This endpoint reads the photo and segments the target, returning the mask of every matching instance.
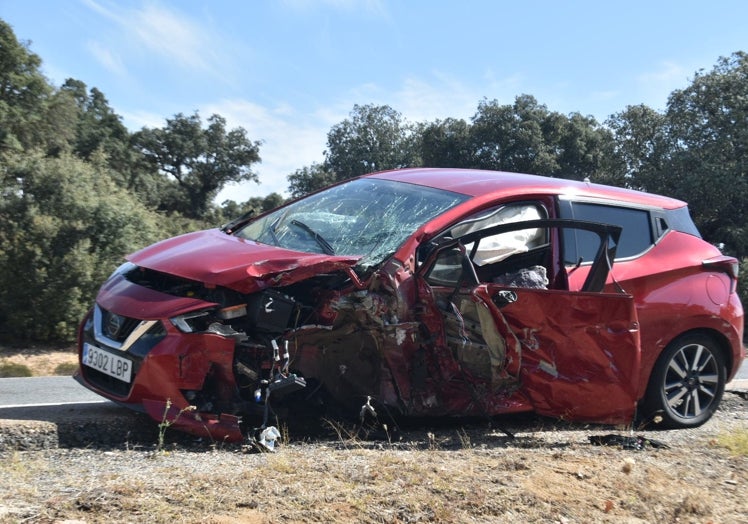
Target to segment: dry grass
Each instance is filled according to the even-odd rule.
[[[23,522],[48,523],[70,521],[91,523],[128,522],[237,524],[242,523],[311,522],[340,523],[479,522],[748,523],[748,452],[748,401],[729,393],[714,419],[701,428],[685,431],[647,432],[645,436],[668,443],[669,448],[634,451],[591,445],[588,437],[616,431],[612,429],[563,424],[545,419],[508,418],[506,424],[516,437],[512,439],[488,424],[406,428],[402,440],[366,441],[344,424],[328,421],[324,437],[294,434],[285,427],[279,452],[272,454],[250,453],[249,447],[189,443],[168,431],[165,444],[124,442],[119,447],[98,449],[93,445],[63,449],[0,453],[0,523]]]
[[[5,373],[0,376],[5,377],[49,376],[58,375],[72,375],[78,364],[77,355],[75,347],[68,347],[51,349],[47,348],[16,349],[0,346],[0,373]]]
[[[72,520],[94,523],[115,521],[244,523],[299,522],[447,522],[676,522],[687,523],[748,522],[748,504],[744,493],[748,480],[748,457],[734,455],[720,441],[720,435],[744,435],[748,407],[738,399],[731,399],[731,414],[721,414],[703,428],[686,432],[661,432],[656,437],[672,446],[668,449],[648,449],[639,452],[591,445],[587,437],[601,431],[583,427],[545,428],[535,422],[520,421],[515,440],[485,426],[410,429],[402,442],[368,442],[330,432],[329,437],[312,439],[290,435],[290,442],[274,454],[249,453],[246,447],[211,448],[207,445],[167,445],[168,451],[154,451],[154,446],[103,450],[83,448],[8,453],[0,457],[0,501],[0,522],[53,522]]]

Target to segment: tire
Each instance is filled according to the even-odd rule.
[[[714,338],[704,334],[694,333],[681,336],[669,344],[659,358],[653,370],[643,404],[645,421],[656,424],[663,428],[692,428],[700,426],[710,419],[718,407],[724,392],[726,377],[725,359],[720,347]]]

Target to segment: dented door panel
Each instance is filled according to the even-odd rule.
[[[633,419],[637,396],[636,387],[640,357],[638,324],[632,298],[628,296],[591,293],[573,293],[550,290],[512,289],[517,298],[514,303],[497,305],[497,294],[508,289],[502,286],[483,284],[454,293],[447,288],[431,288],[436,301],[444,305],[449,301],[449,310],[437,309],[445,317],[444,332],[432,349],[414,360],[414,364],[425,360],[431,366],[422,374],[433,380],[421,380],[422,386],[418,388],[418,374],[413,373],[412,388],[420,392],[420,396],[414,395],[414,412],[422,414],[456,413],[491,416],[511,412],[533,410],[540,414],[572,420],[605,423],[628,423]],[[462,338],[449,336],[450,311],[454,311]]]
[[[499,329],[511,343],[506,344],[508,373],[518,364],[522,392],[529,398],[534,410],[541,414],[575,420],[615,423],[629,422],[633,419],[636,403],[640,351],[638,323],[632,297],[627,295],[588,293],[573,293],[548,290],[516,289],[517,300],[498,310],[492,299],[503,288],[492,285],[476,287],[472,295],[491,311]]]
[[[635,414],[640,350],[638,323],[632,297],[624,294],[604,294],[599,292],[610,269],[621,228],[587,222],[553,219],[542,219],[494,225],[453,238],[456,228],[427,246],[421,273],[421,295],[424,303],[422,319],[425,324],[444,326],[434,343],[437,366],[442,373],[441,390],[463,384],[461,395],[451,391],[451,405],[458,404],[456,398],[467,399],[487,415],[506,412],[504,405],[515,391],[526,398],[530,408],[541,414],[569,419],[602,422],[630,422]],[[564,289],[547,289],[546,271],[561,259],[558,244],[551,241],[560,229],[583,229],[597,234],[600,240],[598,251],[584,288],[595,291],[570,292]],[[515,276],[520,267],[507,256],[499,260],[492,274],[473,258],[483,238],[523,238],[512,233],[532,230],[541,241],[537,247],[543,257],[533,259],[532,265],[542,260],[545,266],[528,266],[524,286],[492,283],[508,279],[506,271],[511,270]],[[528,248],[518,249],[517,262],[526,263]]]

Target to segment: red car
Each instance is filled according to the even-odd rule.
[[[154,420],[171,419],[175,428],[216,439],[239,441],[267,425],[269,416],[295,416],[330,407],[357,415],[370,407],[405,416],[489,416],[528,411],[569,420],[605,423],[657,423],[665,427],[694,427],[706,422],[718,407],[726,383],[737,371],[743,358],[743,311],[736,292],[738,261],[701,239],[684,202],[651,194],[581,182],[512,173],[448,169],[410,169],[378,173],[340,183],[256,217],[243,217],[218,229],[191,233],[163,241],[135,253],[103,285],[80,330],[80,383],[108,399],[147,412]]]

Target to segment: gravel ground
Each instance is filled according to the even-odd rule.
[[[370,522],[638,522],[748,523],[748,456],[729,452],[729,437],[748,433],[748,401],[736,393],[727,393],[716,416],[700,429],[633,433],[665,447],[646,446],[641,451],[591,444],[590,437],[631,436],[632,432],[618,428],[566,424],[535,417],[511,417],[484,423],[407,427],[398,439],[371,441],[352,437],[345,427],[329,423],[321,434],[286,434],[276,453],[258,453],[249,446],[218,446],[167,432],[165,446],[157,451],[158,429],[140,417],[120,414],[104,421],[70,420],[69,424],[0,421],[0,522]],[[510,439],[501,429],[508,429],[515,437]]]

